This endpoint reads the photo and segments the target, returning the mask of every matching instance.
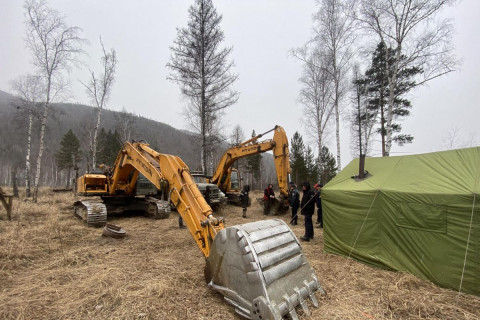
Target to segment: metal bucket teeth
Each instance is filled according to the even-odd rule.
[[[313,270],[304,256],[298,240],[288,226],[281,220],[265,220],[226,228],[220,231],[214,239],[210,255],[207,259],[206,276],[208,284],[211,288],[223,294],[226,301],[234,306],[237,313],[249,319],[271,319],[278,320],[286,316],[292,319],[297,319],[296,307],[300,307],[306,315],[310,314],[306,301],[309,297],[315,307],[319,306],[314,292],[319,289],[323,292]]]

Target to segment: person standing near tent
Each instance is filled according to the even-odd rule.
[[[304,182],[302,185],[303,194],[301,202],[301,214],[305,216],[305,235],[299,238],[304,241],[310,241],[314,236],[312,217],[314,215],[315,207],[315,193],[311,188],[309,182]]]
[[[274,201],[275,197],[272,184],[269,184],[267,188],[264,191],[264,215],[269,215],[273,201]]]
[[[316,223],[318,224],[317,228],[323,228],[323,217],[322,206],[321,191],[323,187],[323,184],[316,184],[314,187],[316,191],[316,196],[315,196],[317,208],[317,219]]]
[[[289,204],[292,209],[292,218],[290,223],[293,225],[297,225],[298,223],[298,218],[297,214],[300,204],[300,198],[298,190],[296,189],[296,185],[292,182],[291,181],[289,188]]]

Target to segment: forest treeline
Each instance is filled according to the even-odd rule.
[[[115,137],[115,145],[118,146],[126,140],[146,140],[152,148],[162,153],[177,155],[193,170],[200,170],[200,151],[197,146],[194,133],[174,128],[169,125],[123,111],[104,110],[101,127],[108,137]],[[52,113],[48,120],[46,136],[45,156],[42,160],[43,171],[41,175],[41,186],[61,186],[66,184],[68,170],[60,170],[55,154],[60,150],[62,137],[70,130],[76,135],[80,142],[81,157],[78,164],[80,175],[91,168],[90,134],[95,121],[95,108],[84,105],[67,103],[54,103],[52,107]],[[0,185],[11,185],[12,169],[16,172],[17,183],[21,186],[25,186],[25,166],[27,131],[27,119],[22,111],[16,107],[16,97],[0,90],[0,118],[2,122],[0,129]],[[263,155],[262,167],[264,172],[264,179],[275,182],[276,177],[271,154]],[[218,144],[214,153],[214,158],[219,158],[228,146],[227,142]],[[38,135],[33,134],[32,139],[32,154],[36,154],[38,150]],[[33,131],[38,133],[39,121],[35,121]],[[114,144],[111,140],[106,144]],[[110,150],[109,154],[117,152]],[[259,188],[262,183],[258,181]]]

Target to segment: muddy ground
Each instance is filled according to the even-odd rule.
[[[102,229],[89,228],[73,215],[73,196],[69,194],[55,194],[45,188],[37,205],[21,199],[14,202],[13,221],[6,221],[5,211],[0,208],[0,319],[240,319],[222,297],[207,287],[203,278],[204,258],[187,231],[178,229],[177,213],[173,212],[167,220],[154,220],[132,215],[112,218],[108,220],[125,228],[129,236],[121,240],[102,237]],[[320,301],[320,308],[312,310],[311,319],[480,319],[480,297],[462,295],[407,274],[377,269],[342,257],[323,252],[323,230],[315,229],[315,240],[303,244],[304,252],[328,295]],[[241,218],[241,207],[227,206],[222,213],[228,226],[263,219],[262,208],[254,201],[246,219]],[[303,235],[303,218],[300,224],[291,228],[298,237]],[[289,221],[287,215],[279,217]]]

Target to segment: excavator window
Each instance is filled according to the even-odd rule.
[[[238,171],[232,171],[230,177],[231,190],[232,189],[240,189],[240,183],[238,173]]]

